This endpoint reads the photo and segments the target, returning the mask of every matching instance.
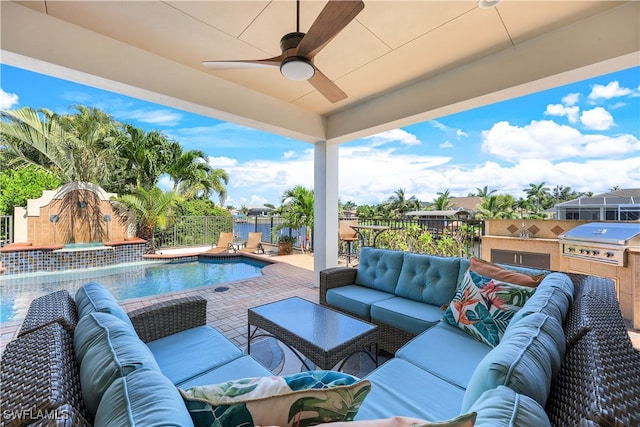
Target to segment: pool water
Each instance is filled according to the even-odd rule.
[[[0,324],[24,318],[32,300],[39,297],[58,290],[67,289],[72,296],[83,285],[90,281],[95,281],[108,288],[117,300],[123,300],[212,285],[260,276],[262,267],[268,265],[257,260],[240,259],[206,259],[194,262],[174,263],[164,263],[148,262],[75,271],[29,274],[0,277]]]

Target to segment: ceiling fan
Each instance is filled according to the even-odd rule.
[[[281,38],[280,43],[282,54],[276,57],[258,60],[203,61],[204,67],[214,70],[271,67],[279,67],[282,75],[291,80],[307,80],[326,98],[333,103],[344,99],[348,96],[313,64],[313,57],[356,17],[364,7],[363,0],[329,0],[309,29],[306,34],[299,31],[300,16],[299,12],[300,0],[297,0],[296,5],[297,16],[296,31],[285,35]]]

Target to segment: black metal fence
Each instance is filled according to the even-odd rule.
[[[281,234],[296,237],[299,242],[306,238],[304,229],[299,231],[282,226],[284,220],[280,218],[260,217],[250,217],[240,220],[230,217],[196,216],[170,217],[168,228],[162,229],[156,229],[154,235],[157,247],[207,246],[216,243],[221,232],[233,232],[234,236],[247,241],[249,232],[262,232],[262,242],[275,244]],[[299,246],[298,242],[295,246]]]
[[[371,225],[388,227],[390,231],[381,233],[376,240],[377,247],[414,251],[428,250],[457,252],[461,255],[473,255],[480,256],[480,238],[484,230],[484,221],[460,219],[383,218],[340,218],[340,221],[357,221],[358,225],[370,226]],[[303,241],[312,250],[313,246],[312,235],[308,239],[304,228],[299,230],[283,227],[283,218],[254,216],[239,220],[228,216],[184,216],[171,218],[168,227],[162,230],[157,229],[154,235],[157,247],[209,246],[217,242],[220,232],[233,232],[234,236],[246,241],[249,232],[262,232],[262,242],[277,244],[279,237],[283,235],[294,236],[298,242],[293,245],[298,248]],[[0,247],[13,242],[13,216],[0,216]],[[364,242],[357,242],[355,247],[361,246]]]

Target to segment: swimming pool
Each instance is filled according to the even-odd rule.
[[[84,284],[90,281],[98,282],[110,290],[117,300],[123,300],[212,285],[260,276],[262,268],[269,264],[258,261],[240,257],[221,259],[203,259],[193,262],[170,263],[147,262],[75,271],[39,273],[0,277],[0,324],[24,318],[32,300],[49,293],[66,288],[72,296]]]

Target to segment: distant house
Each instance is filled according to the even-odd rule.
[[[462,219],[470,219],[478,209],[478,207],[482,202],[482,198],[473,196],[474,197],[452,197],[450,200],[450,209],[444,210],[428,210],[428,206],[432,206],[432,204],[424,205],[425,209],[407,212],[405,215],[418,217],[422,219],[449,219],[453,218]]]
[[[414,211],[407,212],[405,215],[411,217],[417,217],[421,219],[450,219],[454,218],[459,219],[467,219],[471,217],[471,211],[463,209],[452,209],[450,210],[436,210]]]
[[[555,208],[557,218],[563,220],[618,220],[623,221],[640,220],[640,188],[623,189],[595,195],[590,197],[583,197],[557,204]]]
[[[248,209],[247,215],[250,216],[263,216],[265,217],[269,215],[269,213],[274,209],[263,205],[261,206],[249,206]]]

